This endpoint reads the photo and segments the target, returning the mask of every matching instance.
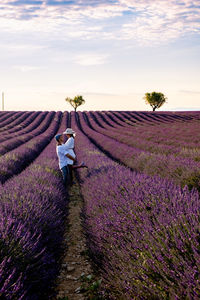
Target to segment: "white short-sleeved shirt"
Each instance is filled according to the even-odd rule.
[[[69,149],[64,145],[66,144],[61,144],[63,145],[58,145],[56,148],[57,155],[59,160],[59,166],[61,170],[64,166],[65,166],[71,163],[69,162],[71,161],[66,155],[66,154],[70,154],[69,151]]]
[[[68,153],[75,158],[76,156],[74,152],[74,139],[75,138],[72,137],[68,138],[68,139],[65,144],[66,147],[69,152]],[[74,162],[73,161],[69,159],[69,163],[71,166]]]

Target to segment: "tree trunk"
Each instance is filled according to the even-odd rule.
[[[153,111],[157,110],[156,109],[156,107],[153,107]]]
[[[74,109],[76,113],[77,108],[75,107]]]

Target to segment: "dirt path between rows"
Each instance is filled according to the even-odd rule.
[[[78,300],[93,299],[95,298],[88,297],[87,290],[90,284],[95,281],[92,272],[92,268],[88,258],[86,254],[87,250],[85,237],[82,231],[82,225],[81,214],[83,206],[83,201],[80,195],[79,185],[76,180],[76,183],[71,187],[70,192],[69,213],[65,231],[64,242],[66,245],[66,251],[64,255],[60,272],[57,282],[56,295],[55,300]],[[85,292],[80,288],[84,285],[86,287]]]

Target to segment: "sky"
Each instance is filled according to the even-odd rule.
[[[73,97],[77,95],[82,95],[86,102],[79,110],[151,110],[150,106],[146,105],[143,98],[146,92],[161,92],[168,98],[167,103],[159,110],[200,110],[200,0],[62,0],[0,0],[0,93],[4,92],[5,102],[5,110],[69,110],[73,108],[65,101],[66,97]]]

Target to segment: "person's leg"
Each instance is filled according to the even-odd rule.
[[[73,165],[68,165],[69,171],[69,184],[72,185],[73,183]]]
[[[68,166],[64,166],[61,170],[63,178],[64,184],[66,187],[68,185],[69,181],[69,170]]]
[[[84,168],[88,168],[88,166],[83,163],[79,164],[81,165],[72,165],[72,169]]]

